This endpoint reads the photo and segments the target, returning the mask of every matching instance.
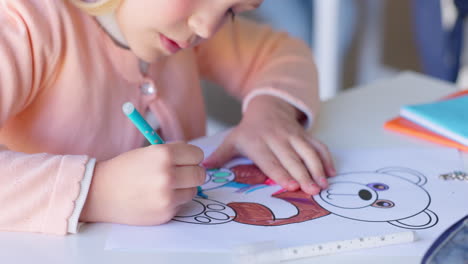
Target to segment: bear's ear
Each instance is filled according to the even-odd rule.
[[[432,227],[437,224],[438,220],[438,216],[433,212],[427,209],[425,209],[425,210],[416,215],[406,218],[394,221],[389,221],[389,223],[395,226],[407,229],[426,229]]]
[[[427,178],[421,173],[415,170],[409,169],[410,168],[398,167],[385,167],[387,168],[383,168],[376,171],[378,173],[383,173],[392,175],[400,177],[408,180],[420,186],[422,186],[427,183]]]

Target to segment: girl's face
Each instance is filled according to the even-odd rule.
[[[264,0],[123,0],[116,12],[116,17],[122,32],[128,44],[134,53],[141,59],[147,62],[153,62],[159,58],[173,54],[182,49],[193,47],[214,35],[224,23],[230,20],[232,16],[232,12],[237,14],[241,12],[256,9]]]

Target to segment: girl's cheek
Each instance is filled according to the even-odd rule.
[[[199,0],[173,0],[169,1],[165,0],[160,0],[158,1],[162,4],[159,5],[161,9],[159,10],[164,10],[164,12],[158,12],[161,16],[165,18],[165,20],[174,21],[181,20],[179,19],[184,18],[190,15],[194,9],[195,7],[195,3]]]

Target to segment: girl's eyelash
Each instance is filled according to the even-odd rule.
[[[234,19],[236,15],[236,14],[233,9],[234,8],[229,8],[227,12],[227,15],[231,16],[231,19],[234,20]]]

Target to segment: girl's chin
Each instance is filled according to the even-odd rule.
[[[169,56],[170,54],[165,54],[161,52],[157,51],[156,52],[152,51],[154,52],[147,52],[136,54],[137,57],[141,60],[148,63],[152,63],[159,60]]]

